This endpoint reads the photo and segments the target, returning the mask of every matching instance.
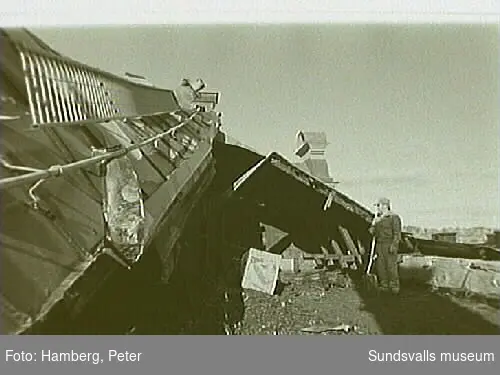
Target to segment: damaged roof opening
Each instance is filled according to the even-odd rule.
[[[368,227],[374,215],[368,210],[333,188],[295,166],[277,153],[272,153],[252,167],[233,183],[233,195],[255,199],[258,203],[276,207],[281,212],[296,216],[318,215],[327,212],[345,220],[355,220],[358,224]]]

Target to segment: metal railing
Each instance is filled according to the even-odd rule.
[[[114,81],[105,74],[68,59],[62,58],[24,49],[18,45],[18,51],[20,55],[25,75],[25,83],[30,105],[30,109],[34,128],[46,123],[75,122],[89,120],[98,120],[118,116],[128,116],[137,115],[132,91],[120,82]]]
[[[7,169],[29,172],[24,175],[0,179],[0,189],[11,188],[34,182],[40,183],[51,178],[56,178],[74,170],[80,169],[123,156],[134,150],[140,149],[166,136],[175,136],[175,132],[189,123],[193,120],[195,116],[199,114],[199,111],[195,111],[185,120],[164,132],[160,133],[145,140],[139,143],[128,146],[115,151],[111,151],[104,154],[61,165],[53,165],[46,169],[36,169],[28,167],[22,167],[14,166],[2,160],[1,164]]]

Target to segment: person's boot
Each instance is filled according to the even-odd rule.
[[[400,291],[400,288],[399,283],[391,283],[390,286],[390,290],[391,294],[395,295],[399,295]]]
[[[381,293],[387,293],[389,290],[389,286],[387,282],[380,282],[378,286],[378,291]]]

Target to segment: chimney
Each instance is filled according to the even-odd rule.
[[[327,161],[325,157],[326,148],[328,144],[326,134],[323,132],[308,132],[300,131],[297,133],[296,140],[297,146],[294,154],[302,160],[297,165],[302,169],[304,169],[323,182],[329,185],[333,185],[337,183],[331,178]]]
[[[201,92],[206,86],[202,79],[198,79],[194,82],[187,78],[183,78],[180,85],[174,90],[174,94],[178,102],[180,107],[184,110],[194,110],[197,105],[196,101],[200,98]],[[216,98],[218,101],[218,95],[216,94]],[[209,98],[213,101],[215,99]],[[208,104],[211,104],[210,100]]]

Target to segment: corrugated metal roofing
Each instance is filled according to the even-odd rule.
[[[106,118],[115,116],[139,115],[179,110],[179,106],[172,91],[158,88],[152,88],[147,85],[130,82],[127,78],[114,75],[86,65],[67,57],[60,55],[25,29],[0,30],[3,45],[1,57],[3,73],[6,81],[15,81],[14,85],[25,95],[28,88],[28,98],[32,105],[30,109],[33,123],[38,124],[72,121],[81,121]]]

